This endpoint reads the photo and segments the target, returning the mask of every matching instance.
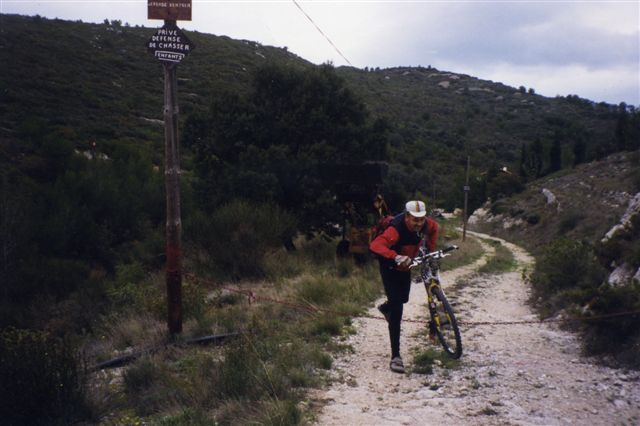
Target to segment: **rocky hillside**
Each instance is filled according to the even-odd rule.
[[[546,245],[561,236],[587,241],[597,248],[603,264],[613,273],[608,280],[613,283],[634,276],[640,281],[640,259],[638,255],[640,244],[640,151],[629,153],[619,153],[595,162],[581,165],[573,169],[560,172],[531,183],[525,191],[510,198],[487,202],[483,207],[475,211],[469,220],[470,228],[495,234],[524,245],[535,253],[539,253]]]

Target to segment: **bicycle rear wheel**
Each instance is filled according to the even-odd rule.
[[[460,358],[462,351],[461,337],[456,318],[450,305],[443,292],[439,287],[434,287],[432,292],[436,306],[436,315],[432,317],[436,334],[445,351],[451,358],[456,359]]]

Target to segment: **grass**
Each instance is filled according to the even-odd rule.
[[[361,313],[382,293],[376,261],[357,266],[353,261],[334,259],[335,243],[319,240],[297,241],[296,252],[275,251],[266,256],[267,281],[241,282],[232,286],[253,290],[259,299],[250,303],[247,298],[225,290],[223,285],[207,281],[195,282],[188,277],[184,283],[184,338],[239,330],[240,336],[222,346],[196,347],[175,345],[151,352],[124,368],[121,373],[104,371],[93,378],[92,398],[102,400],[97,417],[109,416],[115,423],[168,425],[261,424],[293,425],[308,422],[312,415],[299,405],[309,389],[323,386],[331,380],[326,372],[333,367],[335,355],[354,350],[340,338],[354,332],[350,320]],[[99,340],[90,346],[92,359],[104,361],[127,351],[137,352],[150,347],[161,348],[172,341],[164,329],[165,310],[141,295],[164,294],[160,276],[138,276],[124,292],[112,296],[117,299],[126,298],[132,306],[104,319]],[[430,350],[416,354],[416,369],[424,374],[434,365],[453,369],[457,364],[443,352]],[[468,239],[457,254],[455,265],[470,262],[480,256],[481,247],[472,239]],[[460,236],[454,232],[446,234],[452,243]],[[285,304],[273,303],[281,299]]]
[[[423,374],[427,375],[432,374],[434,370],[434,365],[446,369],[452,369],[456,368],[460,365],[460,361],[450,358],[444,351],[428,348],[423,350],[416,350],[413,356],[413,367],[412,372],[419,374]]]
[[[489,240],[489,242],[495,249],[494,255],[489,259],[487,263],[477,270],[481,273],[495,274],[513,271],[518,266],[512,252],[499,241],[495,240]]]
[[[267,257],[267,269],[272,278],[268,281],[239,283],[240,288],[252,288],[261,299],[249,304],[248,298],[232,296],[214,283],[185,281],[185,312],[190,312],[184,323],[184,337],[228,331],[240,331],[241,335],[223,346],[211,347],[174,346],[140,358],[123,370],[122,374],[101,373],[95,377],[92,393],[103,401],[98,417],[109,416],[115,423],[172,425],[255,424],[301,424],[307,415],[299,406],[307,389],[321,386],[330,380],[326,372],[332,368],[334,355],[351,349],[333,338],[352,333],[351,317],[361,312],[382,293],[377,270],[373,263],[362,266],[333,260],[334,243],[316,240],[300,244],[296,253],[274,252]],[[125,350],[137,352],[150,346],[158,347],[171,341],[164,330],[164,312],[141,300],[137,295],[148,294],[146,290],[130,298],[137,306],[107,318],[100,329],[102,338],[90,345],[93,360],[110,359]],[[153,278],[139,285],[160,290]],[[287,305],[274,303],[266,299],[287,301]],[[298,305],[312,310],[296,309]]]
[[[447,245],[453,244],[459,246],[459,250],[452,252],[450,257],[444,259],[441,264],[441,270],[444,271],[451,270],[466,265],[471,264],[480,258],[483,254],[483,250],[481,245],[475,238],[467,237],[463,243],[462,238],[447,241]]]

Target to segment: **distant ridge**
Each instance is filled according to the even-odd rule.
[[[494,166],[517,168],[523,146],[540,140],[547,152],[552,141],[559,138],[565,163],[571,163],[573,146],[579,141],[586,146],[587,160],[612,152],[618,107],[573,96],[550,98],[535,94],[535,88],[517,88],[463,74],[426,67],[401,67],[382,69],[340,67],[335,70],[359,96],[374,116],[386,117],[392,126],[390,149],[392,158],[391,177],[413,190],[435,197],[442,204],[451,205],[451,201],[442,198],[461,185],[452,178],[462,175],[467,155],[472,157],[472,166],[480,173]],[[72,130],[80,141],[115,139],[153,146],[161,152],[162,128],[157,121],[162,119],[162,75],[160,65],[145,49],[145,43],[156,29],[123,25],[117,21],[94,24],[0,14],[0,61],[3,65],[0,81],[2,127],[0,135],[10,138],[26,119],[35,118]],[[197,48],[180,66],[178,74],[181,120],[206,108],[210,99],[226,89],[241,93],[248,91],[252,72],[267,61],[298,67],[315,66],[285,49],[265,46],[255,42],[195,32],[186,32]]]

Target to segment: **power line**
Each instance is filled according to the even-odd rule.
[[[293,2],[296,6],[314,26],[319,32],[331,45],[336,51],[349,65],[353,66],[351,63],[331,40],[319,27],[313,20],[301,7],[297,2],[296,0],[292,0]]]

